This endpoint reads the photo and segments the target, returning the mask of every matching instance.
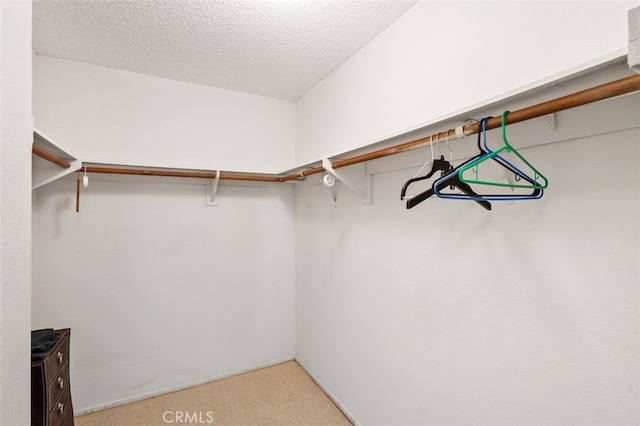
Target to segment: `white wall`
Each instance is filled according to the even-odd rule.
[[[32,135],[31,94],[31,1],[0,2],[0,53],[2,57],[0,68],[0,337],[0,425],[28,424],[30,416],[30,311],[31,279],[31,141]]]
[[[321,186],[297,186],[296,357],[352,416],[361,425],[569,425],[627,425],[640,423],[638,396],[640,389],[639,289],[640,275],[640,168],[640,93],[556,114],[556,130],[549,130],[545,117],[509,127],[509,140],[517,146],[539,145],[521,152],[550,179],[550,185],[542,200],[515,202],[512,206],[493,202],[493,211],[487,212],[472,202],[430,199],[409,211],[398,197],[403,183],[417,172],[417,165],[431,157],[427,150],[415,151],[367,164],[373,172],[373,206],[363,205],[339,183],[335,209]],[[475,139],[451,144],[457,157],[471,152]],[[507,105],[500,105],[487,112],[498,115]],[[490,138],[500,137],[498,129],[489,133]]]
[[[296,162],[304,164],[374,143],[443,119],[480,105],[486,105],[515,93],[541,85],[626,53],[627,41],[627,12],[639,2],[451,2],[423,0],[419,2],[305,95],[297,103]]]
[[[36,56],[34,64],[34,104],[35,126],[58,145],[82,161],[104,163],[214,170],[216,169],[276,173],[294,164],[295,106],[293,102],[219,89],[43,56]]]
[[[202,181],[189,182],[156,178],[128,178],[91,176],[89,188],[82,190],[80,212],[75,214],[75,180],[59,180],[35,191],[33,221],[33,327],[71,327],[71,379],[75,412],[82,412],[132,400],[206,380],[290,359],[294,357],[294,192],[291,185],[221,186],[218,192],[218,207],[205,207],[205,190]]]

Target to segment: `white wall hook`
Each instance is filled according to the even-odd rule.
[[[216,170],[214,178],[206,185],[205,190],[205,205],[209,207],[217,207],[218,205],[216,201],[216,197],[220,178],[220,170]]]
[[[322,160],[322,166],[328,173],[341,182],[354,193],[359,196],[363,204],[372,204],[372,175],[366,173],[366,163],[355,164],[338,171],[334,170],[331,162],[326,158]]]

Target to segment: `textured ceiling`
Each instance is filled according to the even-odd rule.
[[[295,101],[413,5],[417,0],[192,0],[126,1],[122,0],[100,1],[71,1],[35,0],[33,4],[33,47],[37,54],[61,58],[177,80]]]

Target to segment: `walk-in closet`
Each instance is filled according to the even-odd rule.
[[[631,425],[640,423],[640,7],[638,1],[525,2],[400,0],[59,1],[1,1],[0,292],[0,425],[62,425],[191,424],[242,425]]]

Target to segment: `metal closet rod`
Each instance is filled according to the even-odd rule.
[[[543,116],[568,109],[618,96],[640,91],[640,74],[628,77],[518,110],[510,112],[505,120],[507,125],[516,123]],[[436,143],[442,142],[447,138],[451,140],[457,138],[455,128],[432,136],[411,141],[332,163],[334,169],[361,163],[419,148],[428,145],[433,137]],[[151,170],[131,169],[107,167],[92,167],[85,168],[88,173],[99,173],[156,176],[199,178],[214,179],[216,173]],[[307,170],[287,175],[283,177],[275,175],[252,175],[221,173],[219,179],[266,182],[287,182],[326,171],[323,167],[316,167]],[[70,167],[69,163],[33,145],[32,153],[65,168]],[[494,129],[502,126],[501,117],[494,117],[486,122],[486,129]],[[464,135],[468,136],[479,132],[479,123],[474,123],[463,128]]]

